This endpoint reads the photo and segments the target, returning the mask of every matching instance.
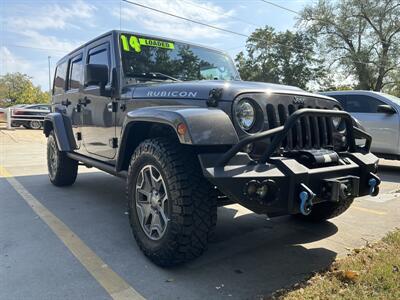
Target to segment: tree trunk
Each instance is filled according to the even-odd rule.
[[[383,44],[382,47],[382,52],[381,56],[380,65],[378,69],[378,76],[376,82],[375,81],[374,91],[381,91],[383,87],[383,82],[385,75],[388,59],[388,55],[389,47],[387,44]]]
[[[359,82],[357,86],[358,89],[365,90],[369,90],[371,89],[370,80],[370,76],[369,71],[366,66],[365,64],[355,63],[356,69],[357,74]]]

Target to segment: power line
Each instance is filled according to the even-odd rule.
[[[130,4],[147,9],[153,11],[166,15],[173,17],[193,23],[211,28],[217,30],[235,35],[253,39],[254,40],[269,43],[269,41],[263,39],[252,37],[248,35],[237,32],[227,29],[216,26],[202,22],[177,15],[164,11],[147,6],[139,3],[127,0],[121,0],[123,1]],[[299,48],[280,43],[275,42],[275,44],[280,45],[289,49],[294,50],[304,50],[301,48]],[[371,62],[353,61],[355,62],[367,65],[375,63]],[[267,1],[260,0],[262,1],[270,4],[272,4]],[[298,14],[297,11],[296,14]]]
[[[295,14],[300,15],[301,15],[300,13],[296,11],[280,5],[272,2],[271,1],[261,0],[259,0],[263,2],[279,8]]]
[[[219,27],[195,20],[180,16],[167,12],[147,6],[139,3],[127,0],[121,0],[127,3],[147,9],[153,11],[173,17],[180,19],[200,25],[208,27],[217,30],[243,37],[250,38],[254,40],[269,43],[269,41],[263,39],[252,37],[248,35],[227,29]],[[275,43],[285,47],[286,47],[290,49],[302,50],[303,49],[293,47],[285,44]]]
[[[142,4],[126,0],[121,0],[127,3],[154,11],[163,14],[194,23],[200,25],[215,29],[221,31],[239,36],[240,36],[248,38],[250,37],[248,35],[237,32],[219,27],[194,20],[184,17],[180,16],[167,12],[150,7]]]
[[[196,4],[191,1],[185,0],[181,0],[179,1],[185,2],[192,6],[197,7],[204,10],[214,13],[218,15],[224,16],[241,22],[246,24],[258,27],[262,27],[261,25],[254,23],[248,21],[244,19],[238,17],[232,16],[227,13],[222,13],[206,7],[199,5]]]
[[[191,19],[177,15],[164,11],[153,8],[136,2],[125,0],[121,0],[124,2],[137,6],[153,11],[173,17],[187,21],[193,23],[211,28],[217,30],[235,35],[253,39],[258,41],[265,42],[269,43],[269,41],[263,39],[252,37],[248,35],[234,31],[216,26],[199,21]],[[296,48],[283,44],[279,44],[288,48],[301,50],[303,49],[297,48]],[[278,44],[280,43],[275,43]]]

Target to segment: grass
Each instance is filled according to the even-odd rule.
[[[292,289],[278,291],[272,297],[272,299],[296,300],[301,299],[373,299],[396,300],[400,299],[400,229],[397,229],[375,244],[367,244],[363,249],[356,249],[348,256],[333,263],[328,270],[315,274],[307,281],[296,285]]]

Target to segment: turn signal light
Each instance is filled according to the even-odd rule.
[[[177,131],[179,135],[184,136],[186,134],[187,130],[187,126],[183,123],[179,123],[177,127]]]

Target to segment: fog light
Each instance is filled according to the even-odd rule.
[[[268,189],[269,191],[267,183],[264,183],[258,188],[256,193],[258,197],[262,199],[266,198],[266,197],[268,193]]]
[[[253,181],[249,181],[246,185],[245,192],[245,194],[251,197],[256,195],[257,194],[260,187],[260,182],[255,180],[251,180]]]

